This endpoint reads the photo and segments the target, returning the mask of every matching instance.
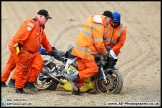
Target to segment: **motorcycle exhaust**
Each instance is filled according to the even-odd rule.
[[[60,80],[52,75],[52,73],[50,73],[48,69],[45,67],[43,67],[41,73],[44,75],[48,75],[49,76],[60,83],[60,84],[64,85],[64,83]]]
[[[48,72],[46,73],[52,78],[60,83],[60,84],[64,85],[64,83],[52,75],[52,73]]]

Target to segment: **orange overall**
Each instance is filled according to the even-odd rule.
[[[9,58],[7,62],[5,67],[2,72],[1,81],[6,82],[7,81],[9,77],[11,72],[15,69],[16,65],[15,61],[11,53],[9,56]],[[13,72],[12,77],[14,77],[14,73]]]
[[[15,72],[16,70],[14,70],[16,66],[16,63],[15,63],[14,57],[10,54],[9,59],[8,59],[8,62],[6,63],[6,65],[3,71],[2,71],[1,81],[6,82],[8,79],[11,73],[12,72],[11,78],[15,80],[15,77],[16,77],[16,72]],[[33,82],[33,81],[31,81],[32,76],[28,77],[28,82]],[[37,67],[37,66],[34,66],[34,67]],[[34,65],[34,63],[32,65]],[[13,70],[14,70],[14,71]],[[12,72],[13,71],[13,72]],[[32,74],[31,74],[32,75]]]
[[[104,55],[108,54],[107,53],[103,42],[103,38],[105,31],[106,26],[106,22],[103,16],[98,14],[95,14],[88,18],[84,24],[83,27],[82,31],[80,32],[78,37],[75,43],[75,45],[73,49],[71,54],[75,56],[77,56],[77,60],[79,73],[80,80],[77,85],[78,87],[82,86],[83,83],[85,78],[89,77],[93,75],[98,72],[98,67],[95,61],[94,54],[100,53]]]
[[[104,41],[105,45],[105,46],[109,45],[115,53],[117,55],[117,57],[120,52],[121,47],[123,46],[126,38],[126,28],[121,22],[120,25],[117,27],[115,28],[111,26],[113,25],[110,24],[108,25],[105,31]]]
[[[52,49],[47,38],[45,33],[42,27],[40,26],[38,21],[35,21],[31,18],[29,18],[23,23],[18,31],[13,37],[10,41],[8,45],[10,51],[12,56],[13,57],[16,64],[16,67],[14,73],[15,80],[15,84],[16,88],[24,88],[24,86],[27,80],[30,82],[35,82],[39,73],[43,66],[43,60],[40,53],[37,51],[41,44],[47,51],[48,52],[50,52]],[[22,49],[20,53],[17,56],[16,52],[16,48],[13,46],[17,43],[19,43],[22,45]]]

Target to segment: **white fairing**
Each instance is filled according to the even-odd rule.
[[[113,50],[110,50],[110,55],[115,59],[117,59],[117,57]]]
[[[72,59],[67,59],[67,61],[65,65],[65,70],[67,70],[70,64],[72,64],[75,60],[76,58]]]

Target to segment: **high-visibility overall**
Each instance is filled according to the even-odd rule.
[[[14,58],[11,53],[9,56],[9,58],[7,62],[5,67],[2,72],[1,81],[6,82],[7,81],[9,77],[11,72],[15,69],[16,65]],[[13,74],[15,73],[13,73],[12,76],[15,76]]]
[[[95,61],[94,54],[100,53],[104,55],[108,54],[107,53],[103,42],[103,38],[105,31],[106,26],[106,22],[103,16],[99,14],[94,14],[96,15],[93,15],[86,20],[83,26],[82,30],[79,34],[74,47],[71,54],[75,56],[77,56],[77,61],[79,69],[79,73],[78,73],[81,80],[79,81],[78,86],[80,86],[84,83],[83,82],[84,79],[93,75],[97,72],[98,72],[98,67]]]
[[[10,41],[8,45],[10,51],[12,56],[13,56],[16,64],[15,73],[15,84],[16,88],[23,88],[25,84],[28,79],[28,77],[30,78],[30,82],[34,82],[35,81],[43,66],[43,61],[41,56],[39,52],[38,53],[38,48],[42,45],[47,51],[48,52],[52,51],[52,49],[47,38],[45,33],[42,27],[40,26],[38,21],[34,21],[31,17],[30,19],[28,19],[23,23],[18,31],[13,37]],[[22,49],[20,53],[19,52],[17,56],[16,50],[17,51],[15,47],[13,46],[17,43],[19,43],[22,45]]]
[[[120,52],[121,47],[123,46],[126,39],[126,26],[124,26],[121,22],[119,26],[115,28],[110,24],[107,26],[105,33],[104,40],[105,46],[109,45],[115,53],[117,55],[117,57]]]
[[[16,68],[16,64],[13,56],[10,54],[8,61],[6,64],[6,65],[2,72],[1,81],[6,82],[8,79],[11,74],[11,77],[14,81],[15,80],[16,74],[14,69]],[[47,51],[42,47],[40,47],[38,51],[42,54],[45,52],[42,53],[41,51],[43,51],[41,50],[42,48],[44,52],[45,51]],[[28,78],[28,82],[30,82],[32,78],[31,76],[29,77]],[[12,72],[12,76],[11,73],[11,71]]]
[[[7,81],[11,73],[12,72],[11,78],[15,80],[16,74],[14,69],[16,68],[16,64],[13,56],[10,54],[8,61],[6,64],[5,68],[3,69],[3,71],[2,71],[1,81],[6,82]],[[28,82],[30,82],[30,81],[32,77],[30,76],[30,77],[28,77]],[[40,47],[39,49],[43,49],[43,47]],[[40,51],[42,50],[39,51],[38,49],[39,52],[42,54]],[[47,51],[44,49],[44,51]],[[13,71],[14,70],[14,71]],[[13,72],[12,71],[13,71]]]

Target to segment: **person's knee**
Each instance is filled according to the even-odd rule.
[[[43,68],[44,62],[42,59],[41,61],[39,61],[40,68]]]
[[[43,68],[44,62],[43,61],[40,61],[35,64],[37,65],[32,65],[32,69],[37,70],[35,71],[39,71]]]
[[[97,73],[98,71],[98,67],[97,66],[92,68],[93,72]]]
[[[43,61],[41,64],[40,62],[39,71],[41,71],[44,65]]]

